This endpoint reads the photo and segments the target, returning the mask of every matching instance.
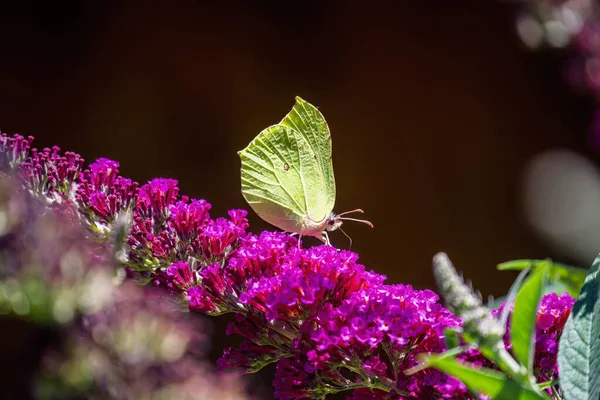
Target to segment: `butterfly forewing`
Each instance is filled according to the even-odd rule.
[[[321,170],[314,153],[304,137],[293,128],[278,124],[265,129],[240,153],[242,164],[241,172],[242,176],[242,192],[244,197],[257,214],[266,221],[282,229],[292,232],[300,232],[305,216],[310,214],[310,207],[316,195],[309,196],[324,180]]]
[[[332,148],[330,131],[324,117],[314,106],[297,96],[296,103],[289,114],[279,124],[292,128],[302,136],[309,147],[318,165],[320,179],[316,180],[311,179],[306,194],[309,214],[314,221],[320,222],[332,211],[335,201],[336,192],[332,161]]]

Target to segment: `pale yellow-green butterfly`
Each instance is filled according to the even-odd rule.
[[[284,231],[303,236],[313,236],[330,245],[327,232],[340,228],[344,219],[361,222],[373,227],[369,221],[345,217],[344,215],[356,212],[363,213],[361,208],[339,214],[333,212],[336,194],[335,182],[332,161],[332,150],[331,137],[327,123],[321,113],[312,105],[296,96],[296,102],[290,113],[279,123],[265,129],[244,149],[238,152],[241,159],[241,172],[242,194],[251,207],[261,218]]]

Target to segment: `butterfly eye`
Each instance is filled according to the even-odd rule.
[[[329,219],[328,224],[329,225],[334,225],[335,221],[334,219]]]

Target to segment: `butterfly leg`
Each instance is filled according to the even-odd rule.
[[[331,246],[330,240],[328,235],[327,231],[323,231],[323,234],[321,238],[321,242],[322,240],[326,245]]]
[[[285,233],[292,237],[298,235],[298,248],[301,248],[301,241],[302,235],[296,232],[292,232],[284,231],[284,233]]]
[[[298,247],[300,250],[301,246],[301,241],[302,235],[300,234],[298,234]]]

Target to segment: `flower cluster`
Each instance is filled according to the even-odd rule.
[[[541,299],[537,314],[535,356],[534,360],[535,374],[539,382],[551,381],[558,378],[558,366],[557,361],[558,347],[558,343],[571,310],[576,300],[566,292],[559,295],[555,293],[550,293],[546,295]],[[484,364],[486,363],[477,351],[472,351],[463,359]],[[504,345],[507,350],[511,350],[510,335],[510,318],[507,322],[507,329],[504,339]],[[500,316],[505,306],[504,302],[498,308],[492,311],[492,315],[496,316]]]
[[[118,175],[119,163],[108,159],[102,158],[89,165],[89,169],[83,171],[78,180],[75,200],[83,217],[84,223],[94,231],[101,235],[107,235],[110,231],[113,223],[119,214],[130,210],[137,203],[138,191],[138,183]]]
[[[245,210],[230,210],[229,219],[223,218],[211,219],[209,213],[211,205],[204,200],[191,200],[185,196],[178,198],[177,180],[158,178],[140,187],[138,201],[133,210],[131,233],[126,240],[131,250],[127,265],[132,269],[139,271],[149,271],[153,273],[156,284],[164,284],[172,290],[180,290],[182,294],[187,287],[172,281],[174,269],[182,269],[180,262],[188,262],[192,270],[188,279],[195,280],[194,274],[197,270],[214,263],[223,263],[248,226]]]
[[[0,169],[3,171],[7,171],[15,168],[23,162],[29,157],[32,143],[34,139],[32,136],[25,138],[18,134],[11,137],[4,133],[0,134]]]
[[[409,376],[403,372],[417,364],[416,355],[420,353],[437,353],[445,351],[444,332],[446,328],[479,327],[475,318],[463,321],[441,306],[437,294],[427,290],[416,290],[409,286],[384,284],[385,276],[364,269],[355,253],[326,246],[299,248],[296,238],[281,232],[249,233],[245,210],[230,210],[228,218],[211,218],[209,202],[181,196],[175,179],[158,178],[141,185],[119,175],[119,163],[101,158],[83,170],[83,159],[74,153],[61,154],[58,148],[39,151],[31,148],[31,138],[3,136],[0,142],[0,167],[5,171],[14,170],[20,178],[22,187],[72,223],[78,222],[86,228],[86,242],[112,255],[111,261],[120,261],[129,278],[152,284],[193,311],[209,315],[234,314],[226,333],[241,335],[244,340],[238,347],[226,349],[218,363],[221,368],[248,373],[257,371],[269,364],[276,363],[274,389],[279,399],[321,398],[329,394],[351,390],[349,398],[412,399],[448,398],[471,399],[472,395],[459,381],[433,369],[426,369]],[[539,313],[538,341],[541,349],[535,363],[540,379],[555,376],[556,344],[572,301],[564,297],[545,298]],[[115,326],[94,335],[88,345],[122,349],[118,336],[134,333],[137,339],[145,335],[135,329],[137,320],[124,311],[97,317],[102,321],[125,321],[131,329]],[[103,326],[90,320],[86,326],[93,331]],[[154,357],[157,353],[148,352],[145,356]],[[113,379],[102,375],[104,381]]]
[[[537,369],[537,375],[541,381],[544,380],[549,381],[558,378],[558,367],[557,362],[558,346],[558,342],[570,313],[576,299],[572,297],[567,293],[564,293],[559,296],[555,293],[551,293],[543,297],[538,311],[536,329],[535,365]]]
[[[366,376],[372,388],[384,389],[408,398],[425,399],[443,397],[459,399],[470,398],[465,385],[434,370],[427,370],[415,375],[407,376],[402,372],[416,365],[415,355],[421,353],[438,353],[446,350],[443,338],[445,328],[460,326],[460,321],[438,303],[438,295],[428,290],[420,291],[404,285],[381,285],[355,292],[337,308],[330,307],[320,312],[317,317],[319,323],[306,327],[307,341],[310,347],[305,354],[304,370],[313,373],[321,372],[326,377],[320,378],[331,384],[342,384],[351,385],[353,381],[337,382],[328,375],[327,370],[332,365],[341,365],[350,372],[357,371]],[[379,390],[379,397],[385,398],[384,393]]]
[[[179,262],[187,262],[200,268],[216,262],[223,262],[248,226],[245,210],[230,210],[228,219],[223,218],[211,219],[209,213],[211,205],[204,200],[191,200],[185,196],[179,196],[178,182],[173,179],[158,178],[141,185],[119,174],[119,163],[105,158],[100,158],[83,170],[84,160],[77,154],[69,152],[62,153],[58,147],[46,148],[40,151],[31,147],[32,137],[26,139],[19,135],[9,136],[3,133],[0,137],[0,169],[6,172],[13,170],[21,179],[23,187],[52,207],[59,206],[64,214],[77,214],[79,221],[91,231],[89,237],[103,244],[108,244],[124,220],[131,224],[124,241],[129,248],[122,261],[141,279],[152,279],[158,284],[164,283],[175,288],[167,271],[172,264]]]

